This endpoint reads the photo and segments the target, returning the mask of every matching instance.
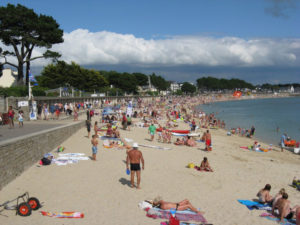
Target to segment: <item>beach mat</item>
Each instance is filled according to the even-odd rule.
[[[265,151],[257,150],[250,149],[246,146],[240,146],[241,149],[243,149],[256,152],[263,152]]]
[[[180,225],[212,225],[214,224],[200,223],[194,223],[184,222],[180,222]],[[167,221],[163,222],[161,222],[160,225],[169,225],[169,222]]]
[[[269,204],[264,204],[257,202],[249,200],[238,200],[238,202],[244,205],[250,210],[256,209],[259,210],[272,210],[272,206]]]
[[[84,218],[84,214],[79,212],[62,212],[58,213],[56,212],[54,213],[42,211],[40,213],[44,216],[52,217],[57,218]]]
[[[99,138],[102,140],[106,140],[119,141],[122,139],[118,138],[117,138],[105,136],[100,136]]]
[[[207,221],[202,214],[198,214],[189,210],[184,210],[186,211],[177,211],[176,214],[176,218],[181,221],[194,221],[204,223],[208,222]],[[147,211],[147,215],[145,216],[155,219],[159,218],[164,219],[169,219],[172,215],[170,210],[164,210],[157,208],[152,208],[145,210]]]
[[[147,145],[143,144],[139,144],[139,146],[144,147],[152,148],[156,149],[165,150],[172,150],[172,148],[159,146]]]
[[[266,219],[274,221],[278,223],[281,220],[270,213],[264,212],[266,213],[263,213],[259,216],[261,217],[268,218]],[[284,225],[294,225],[296,224],[296,220],[294,219],[289,219],[291,220],[284,219],[284,222],[279,224]]]

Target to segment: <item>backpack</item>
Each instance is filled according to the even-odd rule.
[[[42,160],[41,160],[43,165],[50,165],[51,164],[51,160],[47,158],[42,158]]]

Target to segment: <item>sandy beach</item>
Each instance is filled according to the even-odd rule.
[[[166,144],[157,142],[157,135],[153,144],[149,140],[149,135],[146,128],[133,127],[130,131],[120,130],[121,136],[132,139],[140,144],[154,145],[171,147],[171,150],[162,150],[144,147],[140,147],[145,159],[145,169],[142,173],[141,190],[130,188],[130,177],[126,173],[126,154],[125,150],[103,148],[101,139],[96,161],[89,160],[63,166],[52,165],[48,166],[40,166],[38,162],[20,176],[3,188],[0,193],[0,203],[12,199],[26,191],[32,196],[36,197],[43,203],[43,207],[28,217],[16,216],[14,211],[3,211],[0,216],[0,224],[13,225],[41,224],[46,225],[65,224],[97,225],[124,224],[132,225],[145,224],[159,224],[164,219],[153,219],[146,217],[146,212],[138,207],[138,203],[146,199],[152,199],[159,195],[165,200],[175,202],[188,198],[194,206],[205,212],[204,216],[210,224],[230,225],[235,224],[277,224],[259,216],[263,211],[255,210],[251,211],[236,201],[239,199],[255,199],[258,191],[267,183],[272,185],[271,195],[275,195],[281,188],[285,188],[293,205],[299,204],[300,192],[290,186],[294,175],[299,177],[300,171],[299,164],[300,156],[286,151],[282,153],[278,148],[266,153],[262,153],[241,149],[240,146],[252,145],[254,140],[237,136],[227,136],[226,131],[221,129],[216,130],[211,129],[213,145],[213,152],[204,152],[204,143],[197,143],[197,147],[177,146],[173,144]],[[86,128],[83,128],[60,145],[66,147],[65,153],[83,153],[91,157],[91,143],[87,136]],[[85,217],[81,219],[59,219],[47,217],[40,215],[39,210],[52,212],[75,211],[84,213]],[[187,163],[193,163],[198,165],[206,155],[214,172],[203,172],[187,168]],[[183,122],[179,122],[179,129],[187,129],[188,125]],[[206,129],[199,129],[201,135]],[[53,148],[53,155],[58,155]],[[99,121],[99,116],[93,119]]]

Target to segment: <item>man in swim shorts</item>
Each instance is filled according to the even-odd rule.
[[[209,131],[208,129],[205,135],[205,141],[206,149],[207,151],[211,151],[212,150],[211,145],[211,133],[210,135]]]
[[[134,182],[135,172],[137,175],[137,189],[140,189],[141,171],[140,163],[142,163],[142,168],[144,171],[144,159],[141,151],[138,150],[138,143],[133,143],[132,149],[127,152],[127,156],[126,163],[127,169],[129,169],[129,164],[130,162],[131,180],[131,185],[132,189],[134,186]]]

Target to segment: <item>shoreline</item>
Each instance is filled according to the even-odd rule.
[[[280,143],[279,145],[280,139],[280,133],[286,133],[290,134],[291,133],[287,130],[281,131],[275,132],[277,131],[271,132],[271,129],[266,137],[266,135],[260,136],[254,136],[254,139],[256,139],[260,142],[263,142],[271,144],[274,146],[280,147]],[[238,127],[234,127],[237,123],[233,122],[237,120],[231,116],[231,119],[227,119],[229,115],[227,111],[227,115],[226,112],[224,116],[220,115],[220,119],[225,119],[226,124],[235,124],[233,127],[228,127],[231,125],[226,125],[228,126],[226,130],[226,131],[230,131],[231,129],[232,128],[236,128]],[[218,103],[221,102],[226,104],[226,102],[233,102],[231,101],[219,101],[217,102],[212,102],[209,106],[205,105],[199,105],[199,109],[200,108],[203,110],[205,107],[205,112],[211,113],[215,113],[216,108],[210,108],[214,103]],[[240,101],[245,101],[249,100],[249,102],[251,102],[250,100],[265,99],[263,100],[274,99],[276,98],[260,98],[252,99],[246,98],[248,99],[240,99]],[[288,96],[286,97],[284,96],[279,98],[283,99],[300,98],[297,96]],[[294,139],[298,139],[298,136],[294,134],[292,135]],[[255,121],[250,123],[252,124],[256,127]],[[250,117],[249,121],[256,120]],[[249,112],[249,114],[253,115],[253,112]],[[241,113],[245,113],[245,111],[241,111]],[[274,138],[279,136],[277,140]],[[236,107],[238,107],[237,104]],[[234,134],[237,135],[239,134]]]

